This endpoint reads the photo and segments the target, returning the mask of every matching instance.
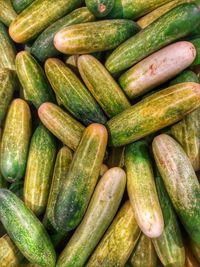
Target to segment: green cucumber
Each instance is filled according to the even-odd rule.
[[[53,58],[49,59],[45,62],[45,71],[48,78],[51,84],[53,89],[61,102],[68,111],[76,118],[82,122],[87,125],[93,122],[104,124],[106,122],[106,118],[102,111],[96,102],[83,84],[80,80],[62,61],[58,59]]]
[[[23,178],[25,172],[28,150],[30,137],[31,135],[31,116],[29,107],[26,102],[21,99],[16,99],[12,101],[12,102],[8,111],[4,128],[1,145],[1,172],[6,180],[10,182],[14,182],[15,181]]]
[[[89,261],[86,266],[89,267],[119,267],[124,266],[136,244],[141,232],[138,226],[133,214],[132,207],[128,200],[121,208],[114,219],[104,236],[93,253]]]
[[[42,62],[44,62],[47,58],[54,57],[58,55],[59,55],[59,51],[54,47],[53,40],[56,33],[63,28],[75,24],[83,23],[93,21],[95,20],[95,18],[91,12],[89,11],[87,7],[83,7],[73,11],[69,14],[60,19],[51,25],[40,34],[37,38],[33,44],[31,48],[31,53]]]
[[[124,192],[126,181],[126,174],[122,169],[118,168],[113,168],[108,170],[100,180],[94,192],[88,208],[84,217],[81,223],[76,230],[72,236],[72,237],[58,259],[57,267],[61,267],[65,266],[76,267],[84,266],[88,258],[98,243],[111,222],[116,213],[121,201]],[[130,219],[128,216],[128,222]]]
[[[168,193],[174,207],[181,221],[189,235],[191,239],[200,244],[200,212],[199,208],[200,204],[200,190],[199,183],[193,168],[187,156],[181,146],[171,137],[165,134],[162,134],[154,138],[153,143],[153,149],[154,157]]]
[[[200,64],[200,38],[198,38],[194,39],[190,40],[190,41],[194,46],[196,50],[196,57],[192,64],[192,66],[195,66]]]
[[[38,216],[44,213],[47,204],[50,188],[55,157],[56,155],[56,142],[54,137],[43,125],[39,125],[33,134],[30,145],[27,163],[25,176],[24,193],[24,201],[27,207],[28,207]]]
[[[108,70],[112,73],[116,73],[126,69],[137,63],[154,52],[167,45],[187,35],[200,25],[200,12],[199,7],[195,4],[183,4],[176,7],[165,14],[159,18],[147,27],[134,36],[129,39],[112,52],[108,58],[105,64]]]
[[[99,124],[92,124],[87,127],[83,134],[83,136],[75,153],[71,164],[65,180],[60,191],[56,202],[54,218],[55,222],[56,223],[52,222],[56,230],[61,232],[65,232],[74,229],[80,222],[84,215],[98,179],[99,174],[101,166],[105,152],[107,143],[107,133],[106,129],[103,125]]]
[[[115,0],[85,0],[85,3],[88,8],[95,16],[96,17],[103,17],[109,14],[112,9],[114,5]]]
[[[190,245],[192,251],[198,262],[200,263],[200,244],[198,244],[191,240]]]
[[[4,189],[0,189],[0,213],[1,221],[11,239],[15,244],[23,255],[31,262],[45,267],[55,267],[56,255],[53,246],[47,233],[43,225],[32,212],[30,209],[25,206],[25,205],[15,194],[8,190]]]
[[[22,180],[18,180],[20,181],[17,181],[13,183],[9,186],[9,190],[12,192],[21,199],[23,200],[23,195],[24,185],[24,181]]]
[[[12,3],[11,5],[11,0],[0,0],[0,21],[1,21],[7,26],[9,26],[13,20],[17,17],[17,14],[13,8]]]
[[[101,63],[94,57],[90,55],[83,55],[78,57],[78,68],[81,76],[88,89],[104,111],[109,118],[110,118],[116,115],[131,106],[130,104],[120,87]]]
[[[26,51],[21,51],[23,52],[18,53],[16,57],[16,70],[21,84],[22,84],[24,95],[26,100],[32,102],[35,107],[38,108],[42,103],[47,102],[55,102],[55,98],[53,94],[52,90],[45,75],[43,70],[41,67],[30,53]]]
[[[85,128],[82,124],[77,121],[66,112],[64,111],[58,106],[52,103],[45,103],[40,106],[38,113],[39,117],[42,122],[49,130],[51,132],[62,142],[67,146],[74,151],[75,151],[81,139],[83,132]]]
[[[134,22],[130,20],[102,20],[104,21],[92,22],[84,23],[67,27],[61,30],[55,35],[54,40],[54,44],[57,50],[65,54],[83,54],[104,51],[116,48],[120,44],[126,40],[139,31],[139,26]]]
[[[159,202],[155,184],[153,172],[147,144],[145,141],[141,140],[131,144],[125,147],[125,165],[127,176],[127,186],[128,194],[135,216],[137,222],[140,228],[147,237],[154,238],[159,236],[163,233],[164,224],[162,212]]]
[[[128,109],[117,115],[107,122],[107,126],[109,134],[109,144],[112,146],[121,146],[130,143],[157,131],[178,121],[182,118],[188,113],[199,107],[200,103],[200,85],[196,83],[189,82],[187,83],[182,83],[157,92],[147,97],[139,102]]]
[[[170,85],[174,85],[179,83],[188,82],[192,82],[199,83],[199,80],[197,76],[193,71],[189,70],[186,70],[184,71],[174,79],[170,82]]]
[[[22,12],[16,18],[11,24],[9,28],[9,32],[11,37],[15,42],[20,43],[24,43],[35,38],[40,33],[50,25],[57,20],[74,9],[82,5],[84,1],[82,0],[56,0],[58,1],[52,0],[36,0]]]
[[[14,8],[17,13],[20,13],[26,8],[33,2],[35,1],[33,0],[11,0],[12,4]]]

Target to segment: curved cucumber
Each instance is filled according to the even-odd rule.
[[[96,16],[94,17],[103,17],[107,15],[112,9],[114,5],[115,0],[87,0],[85,1],[86,5],[91,12]]]
[[[128,20],[103,20],[103,21],[84,23],[67,27],[61,30],[55,35],[54,40],[54,44],[57,50],[65,54],[83,54],[96,52],[108,50],[113,49],[133,35],[139,31],[139,26],[135,22]]]
[[[11,0],[1,0],[0,3],[0,21],[1,21],[7,26],[9,26],[13,20],[17,17],[17,14],[13,8],[12,3],[11,5]]]
[[[26,8],[33,2],[35,1],[33,0],[11,0],[12,4],[14,8],[17,13],[20,13]]]
[[[32,212],[30,209],[25,206],[25,205],[15,194],[8,190],[4,189],[0,189],[0,211],[1,221],[11,239],[15,244],[24,256],[31,262],[46,267],[55,267],[56,255],[53,246],[47,233],[43,225]]]
[[[58,59],[48,59],[45,63],[45,71],[48,78],[51,84],[53,89],[61,102],[65,107],[73,116],[87,125],[93,122],[102,123],[103,125],[106,121],[106,118],[102,111],[96,102],[83,84],[79,79],[63,62]]]
[[[124,192],[126,181],[126,174],[122,169],[118,168],[113,168],[108,170],[100,180],[95,190],[85,215],[81,223],[76,230],[65,248],[61,254],[58,259],[57,266],[58,267],[66,266],[75,267],[85,266],[86,261],[100,240],[116,213],[121,201]],[[128,216],[128,222],[130,219]]]
[[[191,164],[187,156],[181,147],[174,139],[164,133],[154,138],[153,143],[153,149],[154,157],[168,193],[174,207],[178,215],[190,237],[196,242],[200,245],[200,212],[199,208],[200,204],[200,190],[199,183]]]
[[[115,218],[97,247],[93,253],[89,261],[86,266],[89,267],[119,267],[124,266],[128,259],[133,249],[136,244],[141,232],[137,224],[133,214],[132,207],[128,200],[121,208],[117,214]]]
[[[200,101],[200,85],[196,83],[183,83],[181,84],[175,85],[168,88],[155,93],[147,97],[141,101],[134,105],[128,109],[117,115],[107,122],[107,126],[109,134],[109,141],[110,145],[115,146],[121,146],[130,143],[157,131],[178,121],[182,118],[188,113],[199,107]]]
[[[30,137],[31,135],[31,116],[29,107],[26,102],[21,99],[16,99],[12,101],[12,102],[8,111],[4,128],[1,145],[1,172],[6,179],[11,182],[23,178],[25,170]]]
[[[200,263],[200,244],[198,244],[191,240],[190,245],[192,251],[198,262]]]

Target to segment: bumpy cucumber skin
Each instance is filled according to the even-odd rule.
[[[60,19],[51,25],[40,34],[37,38],[33,44],[31,48],[31,53],[42,62],[44,62],[47,58],[54,57],[59,55],[59,51],[55,49],[53,42],[55,34],[60,30],[65,27],[75,24],[83,23],[88,22],[96,20],[95,19],[94,15],[89,11],[87,7],[83,7],[73,11],[69,14]]]
[[[165,134],[162,134],[154,138],[153,143],[153,149],[154,157],[156,161],[159,171],[163,179],[166,188],[175,210],[183,224],[191,239],[200,244],[200,212],[199,208],[200,204],[200,192],[199,183],[193,168],[187,156],[181,146],[171,137]]]
[[[86,5],[91,12],[96,16],[94,17],[103,17],[109,14],[109,13],[112,9],[114,5],[114,0],[87,0],[85,1]]]
[[[6,180],[13,182],[22,178],[24,174],[26,165],[29,142],[31,134],[31,116],[29,107],[26,102],[21,99],[16,99],[12,101],[12,102],[8,111],[5,123],[4,130],[2,138],[1,147],[1,172]]]
[[[197,28],[200,23],[200,11],[197,5],[193,4],[183,4],[176,7],[165,14],[159,18],[147,27],[134,36],[129,39],[113,51],[106,61],[105,65],[111,73],[117,73],[128,68],[159,49],[191,33],[194,29],[194,24]],[[190,17],[190,20],[187,19]]]
[[[56,154],[56,141],[54,137],[43,125],[39,125],[36,129],[32,137],[30,145],[28,157],[25,177],[24,192],[24,201],[27,207],[29,207],[37,216],[41,215],[45,211],[48,199],[49,192],[51,183],[54,161]]]
[[[26,51],[22,51],[17,54],[16,59],[16,69],[18,76],[23,88],[24,95],[26,100],[32,102],[35,107],[38,108],[42,103],[47,102],[55,102],[55,97],[42,68],[41,67],[30,53]]]
[[[85,212],[94,189],[97,182],[106,147],[107,143],[107,133],[106,129],[103,125],[97,124],[92,124],[88,126],[84,132],[83,136],[75,153],[66,178],[63,184],[56,203],[54,218],[55,218],[55,223],[56,224],[52,223],[56,230],[64,231],[68,231],[74,229],[80,222]]]
[[[88,258],[100,240],[116,213],[121,201],[124,192],[126,181],[126,176],[125,172],[121,169],[119,167],[108,170],[100,180],[95,190],[85,215],[81,223],[76,230],[72,237],[63,251],[59,257],[57,264],[57,267],[68,266],[73,267],[77,267],[84,266]],[[130,221],[130,218],[127,220]],[[131,239],[133,238],[131,235]]]
[[[173,85],[185,82],[192,82],[199,83],[199,80],[197,76],[193,71],[190,70],[186,70],[184,71],[169,83],[171,84],[169,85]]]
[[[95,122],[103,124],[106,122],[106,118],[96,101],[93,98],[86,88],[76,75],[59,59],[51,58],[53,59],[48,59],[45,63],[45,71],[48,78],[51,84],[53,89],[61,102],[70,113],[76,118],[82,122],[87,125],[91,123]]]
[[[35,1],[33,0],[11,0],[12,4],[14,8],[17,13],[20,13],[26,8],[33,2]]]
[[[57,50],[65,54],[83,54],[103,51],[113,49],[133,35],[138,32],[140,28],[135,22],[128,20],[103,20],[103,21],[84,23],[67,27],[63,29],[56,34],[54,38],[54,44]]]
[[[1,21],[7,26],[9,26],[13,20],[17,17],[17,14],[13,8],[11,2],[11,0],[1,0],[0,3],[0,21]]]
[[[133,214],[132,207],[128,200],[121,208],[117,214],[115,218],[97,247],[86,266],[89,267],[119,267],[124,266],[128,259],[133,249],[136,244],[141,232],[138,226]]]
[[[119,114],[114,117],[107,122],[107,127],[109,134],[109,144],[112,146],[121,146],[130,143],[148,135],[159,130],[176,122],[182,118],[187,114],[192,111],[199,106],[200,102],[200,85],[196,83],[184,83],[177,85],[172,86],[168,88],[155,93],[147,97],[141,101]]]

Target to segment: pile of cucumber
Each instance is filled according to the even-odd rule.
[[[0,267],[200,267],[200,178],[200,112],[200,0],[0,0]]]

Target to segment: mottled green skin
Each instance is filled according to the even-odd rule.
[[[12,4],[14,8],[17,13],[20,13],[26,8],[33,2],[35,1],[33,0],[11,0]]]
[[[63,28],[71,25],[76,24],[87,22],[94,21],[95,19],[94,15],[89,11],[87,7],[83,7],[73,11],[69,14],[60,19],[51,25],[40,34],[37,38],[33,44],[31,48],[31,53],[42,62],[43,62],[48,58],[57,56],[60,54],[58,50],[57,51],[53,43],[53,40],[56,33]]]
[[[26,100],[32,102],[35,107],[38,108],[42,103],[47,102],[55,102],[55,98],[52,90],[49,84],[44,72],[42,68],[30,53],[26,51],[22,51],[17,54],[16,59],[16,69],[18,76],[18,77],[23,88],[23,90],[24,96]]]
[[[53,246],[47,233],[43,225],[32,212],[30,209],[28,209],[22,201],[10,191],[5,189],[0,189],[0,213],[1,221],[10,237],[21,252],[30,262],[37,264],[44,267],[55,267],[56,255]]]
[[[200,188],[199,183],[193,168],[187,156],[181,146],[171,137],[165,134],[162,134],[154,138],[153,145],[153,151],[157,166],[162,177],[166,188],[168,193],[176,212],[185,228],[192,240],[200,244],[200,208],[199,210],[200,202]]]
[[[87,127],[73,157],[73,159],[68,172],[64,181],[60,192],[58,196],[55,208],[55,212],[54,217],[56,223],[52,222],[56,230],[65,232],[74,229],[80,222],[86,210],[92,194],[98,179],[99,174],[105,151],[107,143],[107,133],[106,129],[103,125],[97,124],[92,124]]]
[[[102,111],[96,102],[88,91],[84,85],[79,79],[63,62],[58,59],[48,59],[45,63],[45,71],[48,78],[51,84],[53,89],[61,102],[68,111],[76,118],[82,122],[86,125],[95,122],[103,124],[106,122],[106,118]]]
[[[100,180],[95,190],[85,215],[81,223],[76,230],[65,248],[59,257],[56,267],[75,267],[86,266],[86,262],[89,257],[101,238],[113,219],[116,213],[119,206],[125,189],[126,179],[126,174],[122,169],[118,168],[113,168],[108,170]]]
[[[16,99],[12,101],[8,112],[5,123],[4,130],[2,138],[1,147],[1,156],[0,154],[1,160],[1,172],[5,179],[11,182],[18,180],[23,178],[25,171],[30,138],[31,134],[31,116],[29,107],[26,102],[21,99]]]
[[[200,244],[198,244],[191,240],[190,245],[192,251],[194,255],[200,264]]]
[[[1,21],[7,26],[9,26],[13,20],[17,17],[17,14],[13,8],[12,3],[11,5],[11,0],[0,0],[0,21]]]
[[[175,85],[168,88],[152,94],[126,110],[121,113],[117,115],[107,122],[107,126],[109,134],[109,144],[112,146],[121,146],[130,143],[157,131],[170,125],[180,120],[187,114],[197,108],[200,104],[200,85],[196,83],[184,83]]]
[[[113,51],[106,61],[105,65],[111,73],[116,73],[126,69],[131,66],[138,62],[149,55],[163,47],[187,35],[193,31],[200,23],[200,11],[198,7],[194,4],[183,4],[176,7],[165,14],[152,23],[147,27],[134,36],[129,39]]]
[[[117,214],[115,218],[102,239],[93,253],[89,261],[86,266],[89,267],[119,267],[124,266],[136,244],[141,232],[135,220],[131,205],[128,200],[121,208]]]
[[[39,125],[36,129],[32,137],[30,145],[28,157],[25,177],[24,192],[24,201],[27,207],[28,207],[38,216],[44,213],[47,204],[51,183],[52,175],[56,153],[56,141],[54,137],[43,125]]]
[[[18,180],[20,181],[17,181],[13,183],[9,186],[9,190],[11,191],[17,196],[21,199],[23,200],[23,195],[24,185],[24,181],[22,180]]]
[[[114,4],[115,0],[85,0],[85,3],[88,8],[95,16],[96,17],[104,17],[109,14],[112,9],[114,6]]]
[[[190,70],[186,70],[184,71],[169,83],[171,84],[169,85],[173,85],[185,82],[192,82],[199,83],[199,81],[198,76],[192,71]]]

